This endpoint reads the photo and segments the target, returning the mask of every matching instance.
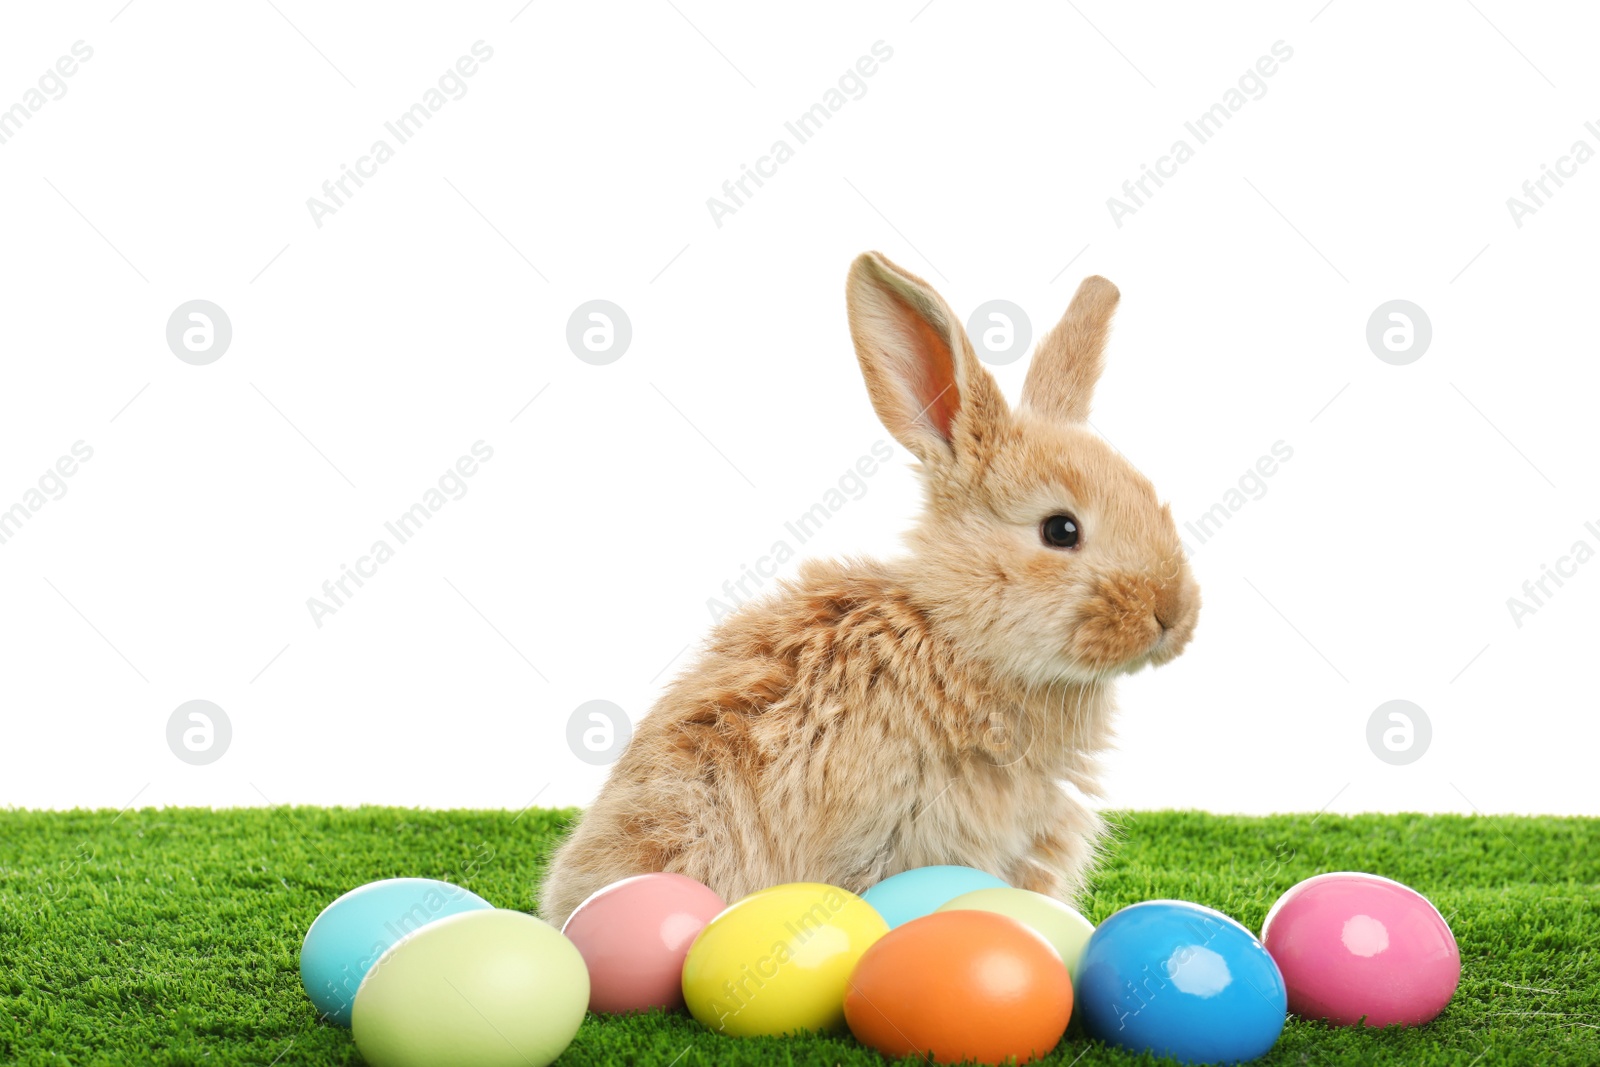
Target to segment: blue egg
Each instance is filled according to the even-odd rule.
[[[383,952],[410,933],[435,920],[466,911],[492,908],[491,904],[465,889],[435,879],[397,878],[373,882],[343,894],[325,908],[311,925],[301,949],[300,968],[303,986],[320,1015],[343,1026],[351,1026],[351,1008],[362,979]]]
[[[942,865],[916,868],[886,878],[862,894],[863,899],[878,911],[891,928],[933,912],[942,905],[960,895],[981,889],[1008,888],[1008,883],[983,871],[963,866]]]
[[[1255,1059],[1270,1050],[1284,1027],[1287,1007],[1286,986],[1275,962],[1253,934],[1236,921],[1212,909],[1182,901],[1150,901],[1123,908],[1101,923],[1089,940],[1078,969],[1076,1008],[1089,1036],[1134,1052],[1148,1051],[1187,1063],[1235,1063]]]

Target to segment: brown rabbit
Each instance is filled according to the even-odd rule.
[[[676,679],[638,729],[595,802],[555,855],[541,889],[540,914],[558,927],[589,894],[618,879],[644,872],[677,871],[708,885],[727,901],[784,881],[819,881],[861,892],[889,875],[922,865],[957,864],[983,869],[1011,884],[1068,899],[1083,886],[1104,825],[1082,796],[1098,794],[1096,754],[1109,743],[1113,677],[1177,657],[1194,629],[1200,600],[1169,513],[1145,478],[1085,425],[1118,290],[1102,277],[1083,281],[1063,319],[1038,345],[1015,413],[978,359],[957,317],[933,288],[876,253],[866,253],[850,269],[846,294],[852,336],[871,400],[886,428],[919,460],[926,508],[908,539],[910,555],[893,561],[809,562],[775,593],[741,608],[715,630],[697,662]]]

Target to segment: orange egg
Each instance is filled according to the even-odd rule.
[[[1014,1056],[1019,1064],[1047,1054],[1062,1038],[1074,1003],[1071,978],[1059,955],[1045,938],[1013,918],[988,911],[957,910],[930,914],[894,928],[866,951],[852,972],[844,1003],[847,1025],[858,1040],[889,1057],[912,1055],[945,1063],[967,1060],[996,1065]]]

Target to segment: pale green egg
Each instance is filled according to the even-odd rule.
[[[362,982],[354,1000],[352,1032],[359,1051],[372,1067],[545,1067],[568,1047],[585,1015],[590,989],[586,964],[575,946],[551,925],[523,912],[494,909],[462,913],[432,922],[393,946],[378,959]]]

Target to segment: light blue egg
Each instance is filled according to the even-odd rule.
[[[1249,930],[1216,910],[1181,901],[1149,901],[1124,908],[1103,921],[1090,938],[1079,964],[1075,1010],[1090,1036],[1136,1053],[1147,1051],[1189,1064],[1238,1063],[1256,1059],[1272,1047],[1284,1027],[1287,1007],[1286,987],[1275,962]]]
[[[892,929],[914,919],[930,914],[942,905],[960,895],[981,889],[1008,888],[1008,883],[986,872],[965,866],[940,865],[915,868],[886,878],[862,894],[864,900],[875,908]]]
[[[321,1016],[348,1028],[351,1024],[351,1008],[362,979],[383,952],[407,935],[436,920],[462,912],[493,908],[488,902],[466,890],[442,881],[419,878],[396,878],[373,882],[349,891],[328,905],[313,922],[304,940],[300,958],[301,983]]]

